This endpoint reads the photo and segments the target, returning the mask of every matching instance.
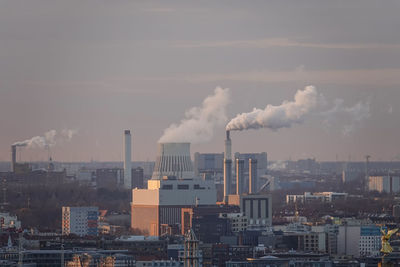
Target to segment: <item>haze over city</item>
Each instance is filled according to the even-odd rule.
[[[320,160],[363,160],[368,153],[375,160],[398,160],[399,150],[397,145],[400,132],[398,100],[400,96],[400,37],[396,32],[400,25],[399,2],[395,1],[337,1],[328,3],[319,1],[292,2],[282,1],[254,1],[251,5],[244,1],[158,1],[1,1],[0,6],[0,122],[1,127],[0,150],[0,161],[10,161],[10,145],[36,136],[43,137],[50,131],[52,156],[58,161],[123,161],[121,134],[124,129],[132,129],[133,160],[155,160],[156,144],[172,124],[179,125],[182,120],[194,118],[209,122],[209,115],[213,116],[209,132],[192,145],[192,152],[222,152],[226,124],[238,114],[252,112],[255,107],[265,120],[259,130],[231,131],[234,139],[233,151],[252,152],[267,151],[269,159],[278,160],[313,158]],[[288,110],[285,103],[296,102],[295,93],[311,87],[315,88],[315,103],[300,105],[302,113],[287,119],[276,127],[276,115],[269,121],[267,104]],[[23,150],[20,156],[25,161],[47,160],[46,144],[39,137],[37,145]],[[225,93],[210,113],[201,113],[207,105],[204,99],[218,94],[218,87]]]

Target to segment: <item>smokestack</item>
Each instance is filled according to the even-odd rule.
[[[228,195],[232,192],[230,192],[232,173],[232,169],[231,150],[231,146],[230,131],[226,131],[225,149],[224,158],[224,202],[227,203],[228,201]]]
[[[127,189],[132,189],[132,181],[131,152],[131,135],[130,130],[125,130],[124,133],[124,188]]]
[[[244,160],[240,159],[236,159],[236,195],[241,195],[243,194],[244,180]]]
[[[232,159],[231,154],[231,146],[230,131],[226,131],[225,149],[225,159],[229,159],[230,160]]]
[[[257,193],[258,189],[257,162],[257,160],[255,159],[251,159],[250,157],[249,162],[249,194],[253,194]]]
[[[11,171],[13,172],[15,171],[16,157],[17,157],[16,154],[16,145],[12,145],[11,148]]]

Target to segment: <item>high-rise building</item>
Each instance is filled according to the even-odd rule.
[[[132,189],[132,185],[131,182],[132,178],[131,173],[132,164],[131,159],[131,135],[130,130],[125,130],[124,133],[124,188],[127,189]]]
[[[64,235],[75,234],[81,236],[98,236],[98,213],[99,215],[98,207],[62,207],[62,234]]]
[[[369,191],[374,191],[390,193],[395,193],[400,192],[400,177],[398,176],[387,175],[385,176],[369,176],[369,182],[368,187],[369,185]]]

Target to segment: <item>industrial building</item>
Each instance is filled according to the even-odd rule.
[[[223,179],[223,171],[224,153],[202,153],[196,152],[194,155],[194,171],[196,176],[200,176],[202,179],[209,180],[213,180],[217,183],[222,183]]]
[[[147,235],[159,236],[165,231],[170,231],[174,228],[180,228],[181,220],[181,209],[195,206],[210,205],[215,205],[216,201],[216,191],[214,181],[206,181],[194,176],[193,165],[190,156],[190,143],[160,143],[158,146],[158,153],[155,168],[153,174],[152,179],[148,181],[147,189],[142,189],[136,188],[132,190],[131,215],[131,227],[142,231]]]

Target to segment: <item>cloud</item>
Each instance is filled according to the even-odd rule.
[[[293,39],[285,38],[264,38],[262,39],[239,40],[217,41],[180,41],[173,46],[180,48],[225,48],[229,47],[234,48],[257,48],[261,49],[275,47],[300,47],[311,48],[334,49],[400,49],[400,44],[374,43],[325,43],[309,42],[297,41]]]

